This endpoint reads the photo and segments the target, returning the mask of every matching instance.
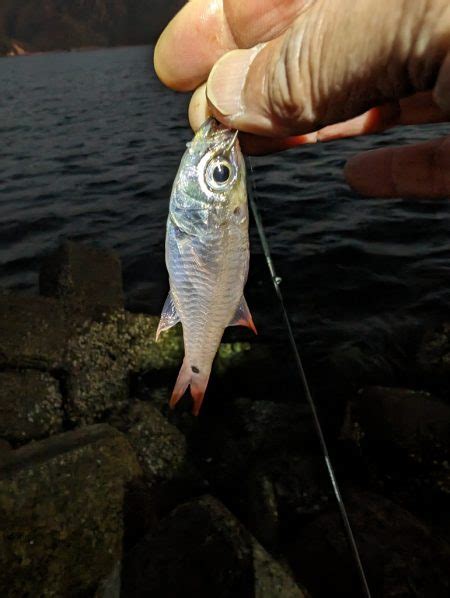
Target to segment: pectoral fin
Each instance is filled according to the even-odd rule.
[[[161,332],[165,331],[169,329],[178,323],[180,319],[176,310],[172,297],[171,292],[169,292],[163,308],[160,320],[156,334],[156,341],[158,341]]]
[[[232,320],[230,321],[229,326],[235,326],[239,325],[248,327],[257,335],[257,331],[255,326],[248,306],[244,296],[242,296],[241,300]]]

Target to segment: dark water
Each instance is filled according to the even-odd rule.
[[[151,48],[139,47],[76,53],[58,53],[0,60],[0,132],[0,285],[11,289],[36,290],[38,268],[43,256],[66,237],[115,249],[123,259],[126,290],[130,300],[152,311],[158,310],[167,286],[163,257],[164,228],[171,185],[186,141],[192,136],[186,122],[187,97],[165,90],[152,73]],[[448,124],[423,127],[410,127],[377,136],[303,148],[253,161],[259,203],[294,324],[307,346],[322,353],[344,342],[361,342],[373,347],[381,346],[399,326],[421,326],[446,314],[450,296],[450,203],[363,200],[346,188],[341,169],[347,157],[361,149],[392,143],[424,140],[450,131]],[[273,314],[270,289],[263,266],[260,247],[253,227],[253,257],[248,293],[258,327],[263,334],[281,333],[281,320]]]

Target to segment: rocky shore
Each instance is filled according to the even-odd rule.
[[[245,335],[237,342],[223,343],[215,365],[208,399],[198,419],[191,416],[187,398],[174,413],[166,405],[183,353],[181,331],[173,328],[157,345],[154,340],[159,317],[125,310],[120,260],[112,253],[67,241],[50,256],[41,266],[39,297],[0,293],[0,592],[2,596],[89,597],[256,597],[260,598],[361,596],[359,585],[307,407],[285,386],[273,385],[273,372],[288,380],[286,348],[274,347]],[[450,592],[449,442],[450,434],[450,324],[444,323],[416,341],[411,388],[403,388],[393,380],[389,387],[378,370],[342,354],[329,369],[326,398],[317,393],[322,410],[335,396],[342,410],[327,427],[333,457],[374,597],[447,597]]]

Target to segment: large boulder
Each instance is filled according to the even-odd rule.
[[[152,497],[153,516],[159,517],[161,513],[166,513],[179,503],[205,490],[205,483],[190,461],[190,457],[185,436],[162,415],[158,409],[148,402],[135,401],[127,412],[121,414],[117,417],[111,419],[111,424],[119,428],[126,436],[135,451],[143,472],[143,478],[148,487]]]
[[[55,299],[43,297],[30,297],[12,294],[0,295],[0,368],[33,368],[45,370],[56,370],[64,368],[66,364],[66,352],[67,341],[78,324],[77,318],[68,319],[61,304]]]
[[[99,321],[94,321],[84,327],[77,335],[73,335],[68,344],[67,359],[69,374],[67,383],[68,415],[76,423],[93,423],[106,413],[117,412],[127,406],[129,392],[129,377],[132,372],[148,371],[153,372],[172,368],[175,372],[182,360],[182,338],[177,330],[168,332],[161,342],[156,343],[155,336],[159,319],[155,317],[132,314],[122,311],[116,311],[107,315]]]
[[[254,401],[244,398],[231,401],[225,411],[205,419],[203,427],[191,441],[201,455],[202,472],[219,494],[220,498],[237,513],[251,531],[265,546],[277,548],[278,542],[296,526],[325,508],[329,500],[330,490],[323,459],[319,453],[309,408],[296,402],[288,403],[277,403],[273,401]]]
[[[435,520],[441,528],[445,527],[450,533],[450,522],[443,523],[440,513],[444,514],[448,509],[447,505],[450,492],[449,448],[450,444],[450,406],[426,392],[400,388],[371,387],[363,389],[349,404],[345,421],[342,431],[342,439],[350,442],[365,462],[365,468],[370,470],[377,480],[388,487],[412,508],[420,508],[429,520]]]
[[[110,574],[122,556],[123,515],[127,486],[142,476],[141,468],[127,440],[121,433],[106,425],[98,425],[58,435],[42,441],[29,444],[6,455],[2,460],[0,475],[0,592],[4,596],[77,596],[93,594],[99,582]]]
[[[158,527],[154,532],[144,538],[125,558],[122,574],[122,594],[130,598],[153,596],[175,598],[188,596],[226,598],[233,596],[261,598],[300,598],[306,595],[282,566],[270,556],[233,515],[218,501],[210,496],[204,496],[176,508]]]
[[[445,454],[450,443],[450,406],[443,402],[432,397],[428,392],[399,388],[377,387],[364,388],[350,406],[350,418],[353,424],[359,424],[368,440],[377,446],[383,445],[388,448],[393,447],[416,459],[421,460],[435,458],[440,452]]]
[[[67,240],[45,259],[41,267],[39,281],[40,293],[45,296],[55,297],[69,304],[73,307],[79,307],[84,311],[88,310],[124,309],[124,297],[122,283],[122,273],[120,260],[114,252],[84,245]]]
[[[48,373],[33,370],[11,371],[0,372],[0,437],[4,438],[13,443],[23,443],[33,439],[38,439],[62,431],[63,420],[62,399],[58,381]]]
[[[445,398],[450,399],[449,387],[450,379],[450,322],[445,322],[436,328],[427,332],[424,336],[417,355],[418,372],[421,377],[428,388],[438,392]]]
[[[450,592],[450,547],[413,515],[390,501],[375,494],[354,490],[343,493],[372,595],[387,598],[393,598],[418,596],[438,598],[447,598]],[[313,596],[319,598],[333,596],[363,596],[354,560],[351,554],[337,509],[321,515],[303,528],[287,549],[289,561],[298,578],[309,588]]]

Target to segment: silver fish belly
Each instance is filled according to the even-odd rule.
[[[183,328],[185,355],[169,404],[173,408],[189,386],[193,402],[193,413],[198,415],[208,382],[214,357],[218,349],[225,327],[233,325],[245,325],[256,331],[243,292],[247,278],[249,263],[248,212],[246,189],[245,164],[236,134],[210,117],[202,126],[187,147],[174,182],[170,202],[166,239],[166,263],[169,274],[170,291],[163,309],[157,335],[181,321]]]

